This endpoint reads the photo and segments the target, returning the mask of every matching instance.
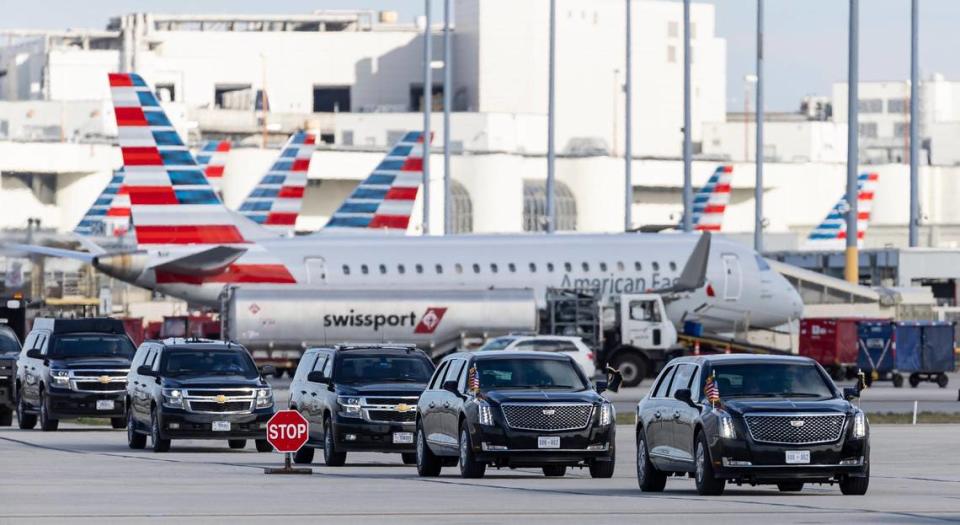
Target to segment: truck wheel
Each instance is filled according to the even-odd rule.
[[[864,477],[847,477],[841,480],[839,484],[842,494],[847,495],[863,495],[867,492],[869,484],[869,463]]]
[[[128,410],[127,423],[126,421],[127,429],[128,448],[136,450],[143,449],[146,447],[147,435],[139,433],[135,430],[135,424],[133,418],[132,412]]]
[[[948,384],[948,376],[944,373],[942,373],[938,375],[937,379],[937,383],[940,388],[946,388]]]
[[[16,409],[19,428],[24,430],[33,429],[37,423],[37,415],[27,413],[25,404],[22,398],[22,394],[18,394]]]
[[[562,465],[550,465],[542,467],[543,472],[546,477],[561,477],[565,475],[567,470],[566,466]]]
[[[58,428],[59,421],[50,417],[49,414],[49,409],[47,400],[43,390],[41,389],[39,402],[40,406],[40,413],[39,417],[40,427],[42,431],[56,431]]]
[[[637,473],[638,485],[643,492],[663,492],[666,481],[666,475],[658,470],[650,460],[647,447],[644,430],[640,429],[637,434]]]
[[[695,477],[697,492],[701,495],[714,495],[718,496],[722,494],[726,483],[724,479],[720,479],[715,477],[709,449],[703,432],[698,432],[696,441],[695,464],[696,468]]]
[[[897,373],[892,375],[892,382],[894,387],[896,388],[900,388],[903,386],[904,380],[902,374]]]
[[[246,447],[246,439],[232,439],[228,441],[228,445],[230,449],[238,450]]]
[[[405,465],[415,465],[417,462],[417,456],[415,452],[413,453],[402,453],[401,455],[402,463]]]
[[[13,412],[10,408],[0,409],[0,426],[11,426],[13,418]]]
[[[335,447],[334,430],[331,418],[326,417],[323,424],[324,432],[324,462],[326,466],[342,466],[345,464],[347,452],[336,452]]]
[[[255,445],[257,452],[263,453],[268,452],[272,452],[273,448],[269,441],[265,440],[255,440]],[[314,449],[310,448],[311,452]]]
[[[918,373],[911,373],[908,379],[909,383],[912,388],[917,388],[920,382],[920,378]]]
[[[308,445],[303,445],[294,455],[293,459],[294,463],[301,464],[309,464],[313,462],[315,452],[314,448]]]
[[[647,364],[644,358],[632,352],[623,352],[619,355],[615,356],[613,362],[613,367],[619,370],[623,377],[623,386],[628,387],[634,387],[639,386],[647,374]]]
[[[442,466],[441,460],[430,450],[425,440],[425,435],[422,429],[418,425],[416,437],[417,470],[420,477],[437,477],[440,473]]]

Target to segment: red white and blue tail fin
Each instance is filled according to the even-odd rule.
[[[729,203],[731,195],[731,181],[733,170],[733,166],[718,166],[707,182],[694,196],[692,220],[695,231],[720,231],[726,207]]]
[[[242,215],[268,229],[292,233],[302,206],[311,157],[316,147],[316,137],[312,134],[300,131],[291,136],[282,149],[279,156],[272,166],[243,202],[238,210]]]
[[[152,90],[138,74],[110,74],[109,79],[118,128],[125,175],[121,190],[129,195],[133,227],[138,246],[205,244],[235,244],[246,243],[266,235],[254,225],[238,219],[224,206],[160,105]]]
[[[231,146],[231,142],[224,140],[219,141],[206,141],[195,156],[197,163],[203,171],[209,182],[214,189],[219,195],[222,190],[222,180],[227,159]]]
[[[423,132],[408,132],[390,151],[383,160],[367,178],[359,184],[326,224],[323,231],[350,229],[370,229],[403,232],[407,230],[422,180],[424,145]]]
[[[130,210],[127,195],[120,195],[120,190],[124,179],[123,168],[114,172],[110,181],[74,229],[74,233],[84,236],[103,237],[111,236],[116,237],[121,237],[126,234],[130,226]]]
[[[812,249],[841,249],[845,246],[847,235],[847,226],[846,221],[849,208],[845,195],[835,204],[826,217],[808,236],[806,247]],[[874,196],[878,183],[878,173],[863,173],[858,176],[858,200],[857,204],[858,246],[862,245],[869,224]]]

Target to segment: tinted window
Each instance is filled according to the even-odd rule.
[[[664,397],[667,391],[667,389],[670,383],[670,380],[676,370],[676,367],[672,367],[662,374],[655,390],[654,391],[653,397]]]
[[[505,388],[516,389],[564,389],[583,390],[586,385],[575,364],[567,359],[510,358],[480,359],[475,363],[479,374],[481,390]]]
[[[812,364],[774,363],[745,363],[743,364],[720,364],[713,367],[721,398],[748,397],[787,397],[820,399],[833,398],[833,391],[817,368]]]
[[[125,336],[102,334],[90,335],[59,335],[54,338],[48,350],[49,357],[56,359],[94,357],[120,357],[131,359],[135,353],[135,349],[131,341]]]
[[[511,337],[500,337],[489,341],[478,350],[482,351],[487,350],[501,350],[505,348],[511,344],[515,339]]]
[[[449,364],[449,361],[441,364],[439,368],[435,373],[428,388],[431,389],[436,389],[440,387],[441,378],[443,377]]]
[[[11,329],[0,329],[0,354],[11,353],[18,353],[20,350],[20,344],[16,336]]]
[[[184,349],[166,349],[161,356],[160,370],[162,375],[172,377],[201,376],[242,376],[249,379],[253,379],[259,376],[259,372],[252,359],[246,352],[230,350]]]
[[[416,355],[353,355],[345,354],[336,365],[335,378],[338,383],[349,384],[402,382],[425,383],[429,380],[434,369],[433,365],[427,358]]]
[[[696,368],[694,365],[686,364],[678,365],[668,397],[673,397],[676,391],[682,389],[689,388],[693,376]]]
[[[464,361],[459,359],[451,361],[444,379],[444,382],[449,381],[459,381],[460,375],[465,363]]]

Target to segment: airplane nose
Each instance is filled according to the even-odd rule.
[[[783,299],[777,306],[782,318],[788,321],[801,319],[803,315],[804,307],[802,298],[797,289],[782,275],[778,275],[779,285],[784,289]]]

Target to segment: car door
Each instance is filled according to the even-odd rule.
[[[315,424],[311,424],[311,433],[322,439],[324,415],[329,413],[332,419],[339,409],[336,390],[332,383],[311,383],[312,388],[310,392],[311,414]],[[317,359],[311,372],[321,372],[324,378],[329,379],[335,382],[334,369],[337,357],[335,353],[324,351],[319,351]]]
[[[681,443],[681,436],[687,433],[680,431],[681,420],[689,407],[686,403],[678,400],[674,397],[677,391],[683,389],[688,389],[693,376],[696,370],[696,366],[689,363],[682,363],[677,365],[677,370],[673,378],[669,392],[663,401],[663,413],[665,444],[665,449],[674,464],[682,467],[684,462],[692,462],[692,454],[685,454],[681,451],[690,448],[687,444]]]
[[[693,466],[694,456],[694,432],[701,412],[699,406],[693,407],[685,403],[679,402],[679,417],[674,418],[673,437],[673,453],[681,461]],[[684,365],[693,369],[685,386],[681,385],[680,388],[690,388],[693,402],[697,403],[700,399],[700,366],[691,365]]]
[[[669,457],[666,448],[668,427],[665,428],[664,417],[664,397],[669,390],[672,379],[676,370],[676,365],[668,367],[662,372],[649,397],[645,402],[641,417],[647,442],[648,451],[652,460],[659,466],[664,459]]]
[[[459,407],[462,406],[462,399],[460,394],[441,389],[441,395],[442,409],[440,413],[442,420],[441,425],[444,435],[448,438],[445,442],[457,448],[459,444]],[[466,365],[466,360],[462,359],[455,359],[451,363],[443,382],[455,381],[459,385],[465,373]]]
[[[290,384],[289,389],[288,408],[295,408],[303,414],[302,404],[303,396],[307,394],[307,383],[306,378],[313,366],[316,360],[316,350],[307,350],[299,361]]]
[[[17,372],[20,385],[20,390],[19,394],[29,405],[33,398],[30,391],[35,381],[35,372],[30,371],[37,366],[35,360],[26,355],[34,346],[38,336],[38,332],[31,332],[27,337],[21,350],[20,356],[18,357]]]
[[[442,362],[435,372],[426,390],[421,395],[421,399],[419,403],[421,425],[425,436],[428,442],[433,445],[437,445],[443,442],[442,431],[441,433],[440,424],[443,419],[439,416],[442,404],[438,405],[441,401],[441,387],[450,364],[450,359]]]
[[[141,378],[138,372],[138,368],[143,365],[152,348],[151,344],[142,344],[137,350],[131,363],[130,370],[127,377],[127,409],[135,420],[137,416],[137,405],[140,394],[140,389],[139,385]]]
[[[164,346],[157,345],[147,360],[144,366],[149,366],[154,375],[141,377],[140,385],[143,390],[142,403],[140,415],[144,424],[150,424],[151,420],[151,403],[155,402],[158,406],[162,401],[160,371],[164,353]]]

